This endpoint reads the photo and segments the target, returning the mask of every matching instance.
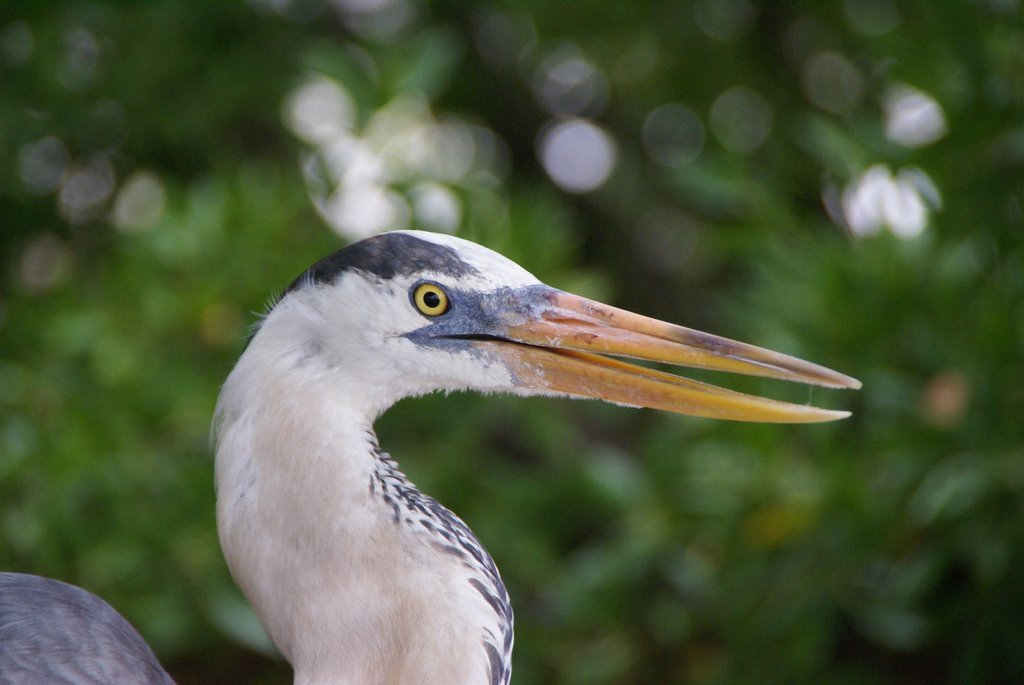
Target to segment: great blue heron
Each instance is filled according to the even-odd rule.
[[[743,421],[818,422],[846,417],[846,413],[745,395],[613,359],[610,355],[764,376],[831,387],[857,388],[857,380],[799,359],[637,315],[548,287],[512,261],[468,241],[430,233],[392,232],[357,242],[318,262],[294,281],[264,318],[222,389],[215,417],[218,531],[229,568],[277,647],[294,668],[296,684],[361,683],[505,684],[509,681],[513,631],[512,608],[495,563],[464,522],[433,499],[419,492],[377,443],[374,421],[400,398],[436,391],[469,390],[598,398],[619,404]],[[0,669],[30,668],[0,655]],[[8,577],[9,592],[18,593],[22,581]],[[55,619],[52,630],[69,629],[68,623]],[[39,593],[29,593],[26,602],[42,603]]]
[[[130,623],[102,599],[80,588],[52,579],[17,573],[0,573],[0,682],[4,685],[96,685],[105,684],[146,685],[173,685],[171,678],[163,669],[151,649]]]

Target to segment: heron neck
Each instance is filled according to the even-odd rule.
[[[438,682],[454,683],[498,682],[492,656],[511,651],[511,614],[504,588],[489,557],[462,522],[434,502],[420,494],[380,449],[372,428],[373,413],[352,402],[344,375],[269,358],[251,345],[225,384],[219,404],[217,446],[218,528],[225,557],[237,582],[256,611],[272,640],[296,670],[296,682],[373,683]],[[483,569],[471,569],[453,544],[470,550]],[[442,525],[451,540],[447,551],[432,536]]]
[[[322,599],[339,564],[335,534],[358,523],[359,503],[377,466],[374,448],[376,441],[368,418],[344,402],[343,392],[330,392],[322,375],[267,359],[251,344],[224,385],[218,407],[216,466],[218,530],[224,555],[234,576],[278,648],[293,664],[300,655],[302,636],[315,628],[316,597]]]

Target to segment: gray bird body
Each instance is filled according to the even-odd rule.
[[[102,599],[78,587],[54,580],[26,574],[0,573],[0,685],[173,685],[173,681],[160,665],[154,653],[130,623]]]

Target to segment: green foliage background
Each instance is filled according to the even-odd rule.
[[[415,93],[431,117],[457,116],[497,135],[501,164],[485,183],[452,184],[464,208],[458,232],[510,255],[549,283],[641,312],[785,351],[842,370],[865,381],[860,393],[814,392],[744,379],[714,379],[731,387],[851,409],[852,419],[823,427],[737,425],[568,401],[457,396],[403,402],[380,422],[381,440],[416,483],[462,516],[491,550],[509,586],[517,616],[515,683],[1024,683],[1024,24],[1017,0],[644,1],[403,2],[407,14],[397,34],[369,27],[349,2],[10,1],[0,11],[0,568],[60,577],[104,596],[136,624],[180,683],[290,683],[290,672],[271,652],[222,563],[216,536],[208,427],[216,395],[263,304],[305,266],[344,242],[317,217],[298,159],[309,149],[288,131],[280,114],[289,94],[314,74],[344,85],[363,124],[397,98]],[[550,181],[538,160],[537,141],[549,119],[535,93],[545,54],[568,47],[605,75],[607,104],[585,113],[615,140],[619,161],[609,181],[590,194],[567,194]],[[840,191],[874,163],[926,174],[937,192],[921,235],[856,235],[840,220]],[[885,135],[884,94],[893,83],[910,83],[940,104],[948,131],[927,146],[901,146]],[[642,138],[647,115],[665,103],[684,103],[706,124],[702,147],[694,158],[660,165]],[[757,92],[772,112],[770,132],[754,150],[737,150],[711,119],[719,95],[738,84]],[[157,179],[164,197],[151,221],[117,223],[118,195],[138,172]],[[68,156],[57,179],[34,178],[29,153],[52,136]],[[854,86],[828,80],[816,98],[810,60],[827,52],[853,68]],[[103,185],[83,211],[62,200],[75,169],[91,169]],[[505,27],[497,44],[486,26]]]

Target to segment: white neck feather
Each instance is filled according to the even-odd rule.
[[[295,307],[284,313],[275,311],[247,349],[225,384],[218,406],[216,474],[218,530],[228,566],[276,645],[295,668],[297,683],[497,683],[481,640],[488,638],[511,649],[511,617],[503,626],[481,592],[469,583],[469,572],[456,556],[438,550],[437,541],[411,510],[400,509],[394,500],[403,488],[413,489],[377,447],[371,424],[382,407],[359,405],[359,381],[328,365],[300,332],[309,314]]]

